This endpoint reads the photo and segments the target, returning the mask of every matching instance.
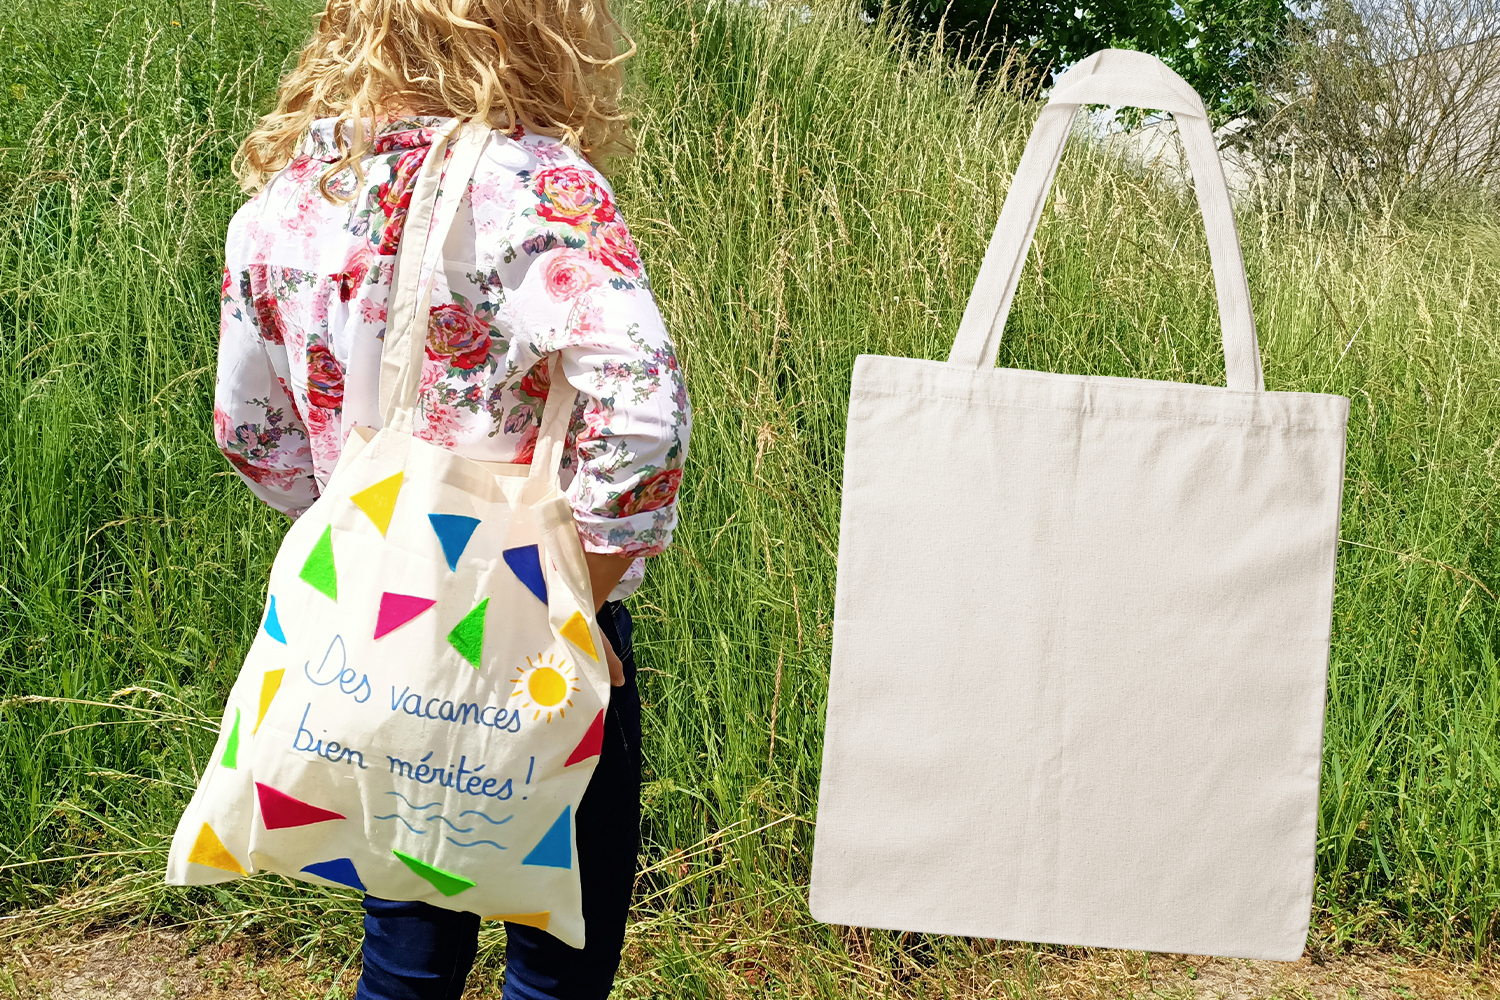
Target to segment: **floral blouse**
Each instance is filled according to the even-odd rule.
[[[434,291],[414,434],[476,460],[529,463],[544,403],[552,406],[547,361],[559,351],[573,413],[561,476],[587,551],[646,557],[669,545],[690,429],[689,403],[683,376],[636,250],[605,179],[582,156],[554,138],[493,132],[446,241]],[[332,118],[315,121],[298,155],[236,213],[228,229],[214,417],[215,440],[258,497],[294,518],[313,503],[334,468],[351,425],[379,426],[378,383],[391,274],[415,180],[442,117],[393,120],[379,128],[361,180],[349,169],[328,184],[351,201],[332,203],[319,192],[318,179],[337,158]],[[633,591],[643,571],[639,557],[613,596]]]

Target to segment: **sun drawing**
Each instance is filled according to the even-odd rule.
[[[541,719],[545,713],[545,721],[550,722],[555,711],[559,719],[563,718],[565,709],[572,706],[571,693],[581,690],[576,685],[576,672],[572,664],[551,654],[538,654],[535,661],[527,656],[527,667],[517,667],[518,677],[511,682],[516,686],[510,698],[521,698],[521,709],[533,708],[533,721]]]

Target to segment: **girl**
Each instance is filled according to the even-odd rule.
[[[431,308],[415,435],[476,460],[529,463],[544,407],[567,406],[573,415],[562,472],[589,567],[614,688],[598,767],[575,816],[587,946],[577,951],[533,927],[507,923],[506,998],[604,998],[618,967],[638,848],[640,723],[629,615],[621,602],[642,580],[643,560],[669,545],[690,424],[686,386],[634,245],[597,163],[623,140],[619,63],[633,52],[601,0],[329,0],[316,32],[280,89],[278,105],[243,142],[236,170],[251,197],[228,228],[214,422],[218,446],[259,498],[294,518],[317,498],[353,425],[379,426],[379,371],[391,275],[416,177],[437,129],[456,117],[484,122],[493,129],[447,241]],[[367,896],[360,1000],[458,999],[476,952],[478,915]],[[559,353],[567,384],[549,385],[548,364]]]

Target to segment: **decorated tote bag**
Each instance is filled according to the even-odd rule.
[[[849,410],[826,737],[812,868],[811,913],[824,922],[1041,942],[1290,960],[1302,954],[1310,917],[1324,702],[1348,402],[1343,396],[1264,391],[1248,290],[1223,173],[1202,103],[1188,85],[1150,55],[1106,49],[1061,76],[1023,154],[947,363],[870,355],[856,360]],[[999,340],[1048,189],[1078,106],[1092,103],[1165,109],[1177,117],[1207,228],[1226,350],[1227,387],[995,369]]]
[[[225,707],[221,734],[173,839],[166,878],[173,884],[205,884],[267,871],[539,927],[575,948],[585,944],[573,819],[600,752],[609,681],[583,553],[557,473],[570,411],[566,398],[548,401],[530,467],[474,462],[411,436],[432,289],[443,241],[490,132],[470,124],[439,132],[420,170],[396,267],[381,371],[382,430],[354,429],[325,492],[289,529],[272,568],[265,616]],[[568,385],[553,359],[553,397]]]

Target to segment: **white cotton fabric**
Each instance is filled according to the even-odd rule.
[[[1226,188],[1202,105],[1187,84],[1151,56],[1106,49],[1061,77],[1019,167],[948,363],[863,355],[855,365],[850,401],[829,699],[810,903],[816,919],[841,924],[1080,945],[1295,961],[1304,948],[1311,906],[1324,703],[1348,400],[1330,395],[1264,391],[1249,297]],[[1170,109],[1184,134],[1210,239],[1226,347],[1228,388],[991,368],[1019,274],[1072,119],[1084,102]],[[891,441],[922,441],[893,466]]]

